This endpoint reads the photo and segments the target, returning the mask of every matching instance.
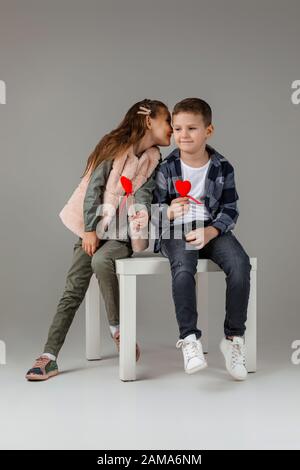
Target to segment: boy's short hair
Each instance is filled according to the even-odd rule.
[[[187,98],[175,104],[172,114],[172,116],[179,114],[181,112],[188,112],[196,114],[200,114],[203,118],[204,123],[207,128],[212,122],[212,112],[211,108],[209,104],[203,100],[199,98]]]

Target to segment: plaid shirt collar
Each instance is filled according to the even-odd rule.
[[[169,160],[173,159],[176,168],[176,172],[178,176],[182,176],[181,171],[180,156],[180,152],[179,148],[175,148],[170,154],[168,157],[168,161]],[[210,157],[211,164],[215,166],[215,167],[219,167],[221,165],[220,161],[221,155],[212,147],[208,145],[206,145],[206,149]]]

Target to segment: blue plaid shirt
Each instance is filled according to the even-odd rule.
[[[205,193],[204,202],[210,216],[211,220],[210,224],[219,230],[221,235],[234,228],[239,215],[237,204],[239,197],[236,190],[233,167],[228,160],[207,144],[206,149],[210,157],[210,162],[205,182]],[[176,191],[175,182],[182,179],[180,156],[180,152],[177,147],[163,160],[162,160],[155,173],[155,179],[156,185],[153,195],[153,202],[156,206],[152,218],[152,222],[155,228],[158,237],[155,241],[154,248],[155,253],[159,252],[161,238],[164,231],[164,222],[169,226],[173,226],[173,221],[168,221],[166,212],[173,199],[180,197],[180,194]]]

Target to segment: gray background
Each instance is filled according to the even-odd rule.
[[[102,135],[117,125],[128,108],[135,102],[146,97],[163,100],[171,108],[178,101],[189,96],[199,96],[212,105],[216,132],[210,143],[226,156],[235,167],[240,213],[235,233],[250,256],[258,258],[259,359],[281,357],[286,367],[296,369],[290,362],[292,340],[300,339],[299,300],[299,215],[298,211],[299,181],[299,129],[300,107],[291,103],[291,83],[299,78],[299,21],[300,5],[298,1],[257,0],[145,1],[88,0],[38,1],[0,0],[0,78],[7,84],[7,104],[0,107],[1,182],[0,186],[1,254],[0,273],[1,317],[0,338],[6,342],[8,364],[25,356],[29,366],[41,349],[63,288],[76,237],[61,224],[58,214],[79,181],[89,154]],[[141,343],[175,345],[177,331],[168,277],[140,279],[138,285],[138,334]],[[224,274],[212,276],[210,284],[210,343],[214,349],[222,333],[225,298]],[[62,356],[84,357],[84,315],[81,306],[62,352]],[[102,334],[107,347],[111,347],[106,324]]]

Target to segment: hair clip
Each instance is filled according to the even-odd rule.
[[[151,109],[141,106],[139,107],[139,111],[137,111],[137,114],[150,115],[151,113]]]

